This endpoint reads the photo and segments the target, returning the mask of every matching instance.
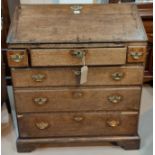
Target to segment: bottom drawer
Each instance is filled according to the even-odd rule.
[[[87,112],[83,113],[79,112],[75,113],[69,112],[71,113],[47,113],[33,114],[29,114],[17,115],[18,119],[19,133],[20,137],[44,137],[75,136],[98,136],[103,135],[101,136],[124,135],[133,135],[137,133],[138,112]]]

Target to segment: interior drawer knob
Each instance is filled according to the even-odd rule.
[[[36,82],[42,82],[46,77],[46,75],[44,74],[34,74],[36,75],[32,75],[32,79]]]
[[[113,96],[108,96],[108,100],[112,103],[118,103],[122,101],[123,99],[124,98],[120,95],[111,95]]]
[[[143,53],[141,52],[130,52],[130,57],[131,55],[132,59],[136,60],[140,59],[143,55]]]
[[[33,102],[38,105],[43,105],[47,103],[48,99],[44,97],[37,97],[33,99]]]
[[[80,116],[75,116],[73,119],[75,120],[73,121],[80,122],[84,120],[84,117]]]
[[[24,59],[24,55],[17,53],[15,54],[10,55],[11,60],[17,63],[19,63]]]
[[[120,125],[120,121],[116,120],[109,120],[108,122],[107,120],[107,125],[110,127],[116,127]]]
[[[124,73],[122,72],[116,72],[112,74],[112,79],[116,81],[119,81],[124,78]]]
[[[43,130],[48,128],[49,127],[49,123],[47,122],[42,121],[40,122],[39,122],[35,124],[38,129]]]

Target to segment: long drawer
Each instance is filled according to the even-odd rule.
[[[65,66],[78,65],[82,65],[82,57],[85,56],[85,61],[86,65],[110,65],[125,64],[126,62],[126,47],[121,47],[123,48],[102,48],[82,49],[32,49],[30,53],[31,57],[31,62],[32,66]]]
[[[24,137],[28,138],[35,137],[47,137],[68,136],[99,136],[104,135],[102,136],[110,135],[108,136],[118,135],[116,136],[123,135],[135,135],[136,133],[137,126],[138,116],[137,112],[89,112],[85,113],[79,112],[81,113],[48,113],[32,114],[28,114],[18,115],[18,119],[19,131],[20,137]]]
[[[26,89],[16,89],[14,90],[16,103],[16,108],[17,112],[21,113],[28,112],[45,112],[66,111],[82,111],[103,110],[138,110],[139,108],[141,89],[140,87],[129,87],[106,88],[102,88],[98,87],[96,88],[56,88]]]
[[[52,67],[54,68],[24,69],[12,69],[12,75],[13,83],[14,87],[28,87],[47,86],[80,86],[80,68],[74,67],[60,67],[62,68],[56,67]],[[142,84],[143,78],[143,66],[124,66],[120,67],[89,67],[87,81],[84,85],[86,86],[97,85],[135,85]]]

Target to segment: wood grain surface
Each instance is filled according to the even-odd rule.
[[[24,69],[13,69],[12,71],[12,75],[13,83],[14,87],[27,87],[54,86],[80,86],[80,75],[76,75],[76,73],[79,73],[80,67],[52,67],[54,68]],[[88,70],[88,77],[87,82],[82,85],[82,86],[101,85],[141,85],[143,80],[143,71],[144,67],[142,66],[122,66],[120,67],[89,67]],[[37,82],[33,80],[32,76],[39,76],[37,75],[42,75],[45,77],[41,82]],[[120,73],[124,75],[123,76],[120,80],[114,80],[112,76],[112,75],[116,73]]]
[[[100,42],[132,42],[136,41],[139,42],[143,42],[147,41],[147,39],[142,22],[137,12],[136,5],[132,4],[117,4],[99,5],[82,5],[81,14],[77,15],[74,14],[72,8],[70,7],[74,5],[22,5],[21,8],[17,9],[14,17],[13,24],[10,29],[7,42],[10,43],[23,43],[27,44],[32,43],[65,43]]]
[[[72,53],[77,51],[85,53],[85,61],[86,65],[112,65],[125,64],[126,62],[126,49],[125,47],[123,48],[103,48],[77,49],[33,49],[35,50],[32,49],[30,53],[31,55],[31,60],[32,66],[64,66],[79,65],[83,65],[82,59],[79,58],[73,55]]]
[[[134,111],[139,109],[139,108],[141,89],[140,87],[117,87],[107,88],[101,87],[93,88],[95,87],[85,88],[66,88],[61,87],[63,88],[45,88],[35,89],[37,88],[31,89],[15,89],[15,91],[16,109],[18,113],[33,112],[44,112],[73,111],[84,111],[109,110],[107,111],[116,110],[132,110]],[[113,96],[118,96],[122,98],[116,103],[110,101],[109,98]],[[39,98],[47,100],[42,103],[37,103],[33,100],[37,98]]]
[[[141,93],[141,89],[143,82],[143,76],[147,41],[147,37],[141,20],[134,4],[118,4],[96,5],[81,5],[81,9],[79,14],[75,14],[71,7],[74,5],[24,5],[17,7],[11,25],[7,41],[10,49],[7,53],[9,62],[11,69],[16,109],[19,134],[17,142],[17,148],[18,152],[29,152],[36,148],[43,145],[62,146],[98,144],[100,145],[104,142],[108,142],[119,145],[125,149],[138,149],[140,145],[140,139],[137,133]],[[76,51],[81,51],[85,53],[85,62],[88,67],[88,74],[86,83],[80,85],[81,68],[84,63],[81,59],[74,55]],[[26,51],[24,59],[15,65],[10,60],[10,53],[18,51]],[[144,25],[152,38],[152,25],[144,21]],[[12,59],[17,61],[18,56]],[[24,61],[27,65],[23,65]]]
[[[136,134],[138,117],[137,112],[98,112],[76,113],[70,112],[72,113],[53,113],[23,114],[22,117],[18,118],[18,122],[19,130],[20,137],[26,138],[43,137],[72,136],[95,136],[107,135],[112,136],[117,135],[121,136],[122,135],[127,136]],[[42,123],[40,122],[48,123],[48,127],[42,130],[37,127],[36,128],[36,123]],[[110,127],[107,123],[108,121],[112,121],[113,120],[119,121],[119,125],[115,127]],[[82,120],[78,120],[77,118],[82,118]]]

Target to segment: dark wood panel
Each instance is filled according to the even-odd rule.
[[[112,146],[112,145],[116,146],[116,145],[121,147],[125,149],[126,150],[130,150],[139,149],[140,145],[140,137],[137,135],[133,136],[104,136],[92,137],[94,136],[88,137],[69,137],[49,138],[33,138],[29,139],[25,138],[18,138],[16,142],[17,142],[17,151],[20,152],[31,152],[37,148],[38,147],[58,147],[62,147],[81,146],[108,146],[106,145]]]
[[[6,78],[6,77],[10,77],[8,78],[7,79],[10,79],[11,77],[10,72],[10,68],[8,67],[7,60],[6,52],[8,47],[6,43],[6,39],[8,34],[9,26],[10,28],[10,23],[12,19],[14,13],[15,7],[16,7],[20,5],[20,0],[2,0],[2,9],[1,7],[2,13],[2,29],[1,34],[2,32],[1,39],[2,48],[1,50],[3,57],[3,61],[5,65],[5,80]],[[7,84],[12,85],[11,80],[7,80]]]
[[[148,44],[147,53],[146,64],[144,78],[144,82],[151,82],[153,79],[153,4],[151,3],[147,3],[149,4],[139,4],[138,6],[141,18],[142,18],[144,25],[148,38]]]

